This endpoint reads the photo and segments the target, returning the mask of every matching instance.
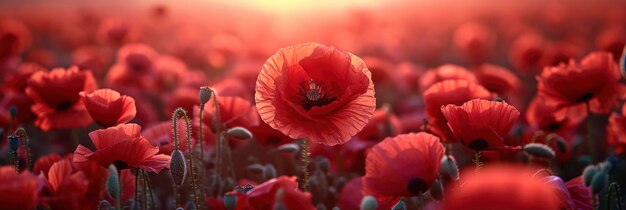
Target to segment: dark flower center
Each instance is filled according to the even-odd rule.
[[[331,97],[327,95],[327,88],[322,81],[315,80],[311,79],[310,80],[302,81],[300,84],[300,89],[299,93],[300,99],[299,98],[300,104],[305,110],[309,110],[315,106],[319,107],[327,105],[331,103],[336,100],[336,97]]]
[[[117,160],[113,162],[113,165],[119,170],[120,170],[128,168],[128,164],[126,162],[119,160]]]
[[[64,100],[66,101],[62,101],[61,103],[57,104],[56,109],[56,110],[61,111],[65,111],[69,109],[73,106],[74,102],[73,104],[71,101]]]
[[[591,99],[592,97],[593,99],[594,94],[592,93],[588,93],[586,94],[585,94],[579,97],[576,101],[577,102],[585,102]]]
[[[486,140],[482,139],[478,139],[476,140],[475,140],[468,145],[468,147],[476,151],[481,151],[488,148],[488,142]]]
[[[409,180],[407,187],[408,187],[408,191],[415,195],[418,195],[427,191],[428,189],[428,187],[426,183],[423,179],[416,177]]]

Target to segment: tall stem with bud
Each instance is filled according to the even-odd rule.
[[[186,134],[189,157],[188,162],[191,173],[192,188],[193,194],[194,205],[195,205],[197,209],[200,203],[198,199],[196,185],[196,179],[195,172],[193,164],[193,153],[191,141],[191,132],[190,121],[185,110],[181,108],[177,108],[174,112],[172,116],[175,150],[178,150],[178,132],[177,125],[178,117],[181,116],[185,120],[186,126]]]

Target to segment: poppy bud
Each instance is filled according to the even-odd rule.
[[[119,177],[118,172],[116,168],[112,163],[109,167],[109,176],[106,183],[107,185],[107,189],[110,196],[114,198],[118,198],[120,194],[119,181]]]
[[[180,150],[175,150],[171,153],[170,168],[170,173],[173,179],[175,184],[179,186],[182,185],[185,179],[187,171],[186,161],[184,156]]]
[[[437,200],[441,200],[443,197],[443,186],[438,178],[437,178],[433,184],[430,189],[430,193],[433,198]]]
[[[318,156],[316,159],[318,164],[320,168],[324,173],[328,173],[330,167],[330,163],[328,159],[327,158]]]
[[[275,167],[271,164],[266,164],[263,171],[263,178],[266,180],[268,180],[276,177],[277,175],[277,173]]]
[[[523,148],[523,151],[528,155],[535,157],[547,159],[552,159],[555,157],[555,153],[551,148],[544,144],[536,143],[528,143],[530,144],[526,144]]]
[[[17,116],[17,113],[18,111],[16,106],[11,106],[8,111],[9,111],[10,116],[13,118]]]
[[[265,167],[263,165],[259,164],[255,164],[257,163],[249,165],[246,168],[247,171],[251,173],[257,174],[262,173],[265,169]]]
[[[393,206],[392,210],[406,210],[407,208],[406,204],[401,200],[397,203],[397,204]]]
[[[582,174],[583,182],[584,185],[589,187],[591,184],[593,178],[598,170],[596,166],[594,165],[589,165],[584,169]]]
[[[455,157],[449,156],[444,156],[441,161],[440,175],[441,175],[448,178],[452,180],[456,180],[459,179],[459,172],[458,167],[454,158]]]
[[[376,200],[373,196],[368,195],[363,198],[360,205],[360,209],[363,210],[376,210],[378,206],[378,204]]]
[[[499,102],[503,102],[506,100],[504,98],[500,97],[496,97],[491,100],[493,101]]]
[[[602,171],[598,171],[593,177],[590,187],[592,191],[593,194],[599,194],[605,187],[608,181],[606,173]]]
[[[319,203],[316,205],[316,209],[319,210],[326,210],[326,206],[322,203]]]
[[[248,140],[252,138],[253,137],[252,133],[245,128],[241,127],[236,127],[229,129],[227,132],[228,135],[237,139],[242,140]]]
[[[237,204],[237,196],[230,194],[225,194],[223,198],[224,206],[225,206],[227,210],[231,210],[234,209]]]
[[[10,147],[13,151],[17,151],[18,148],[20,144],[21,138],[20,136],[16,135],[11,135],[9,136],[8,137],[8,142]]]
[[[179,207],[174,210],[184,210],[184,208],[180,207]]]
[[[100,210],[111,210],[112,208],[111,204],[106,200],[101,200],[103,201],[100,201],[97,209]]]
[[[297,144],[289,143],[290,144],[285,144],[278,147],[277,150],[281,152],[291,153],[295,153],[295,152],[299,151],[299,146]]]
[[[204,104],[208,102],[211,98],[213,94],[213,90],[208,87],[204,86],[206,87],[200,87],[199,96],[201,105],[202,104]]]
[[[598,164],[598,168],[606,173],[609,173],[609,170],[610,172],[612,167],[611,164],[608,162],[606,161]]]
[[[611,173],[613,172],[616,167],[617,169],[618,163],[618,158],[616,156],[612,155],[607,158],[607,162],[611,165],[611,170],[608,172]]]

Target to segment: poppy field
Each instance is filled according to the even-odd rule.
[[[498,1],[494,0],[388,1],[273,0],[99,1],[58,0],[53,2],[7,0],[0,3],[0,209],[85,210],[217,209],[222,210],[374,210],[378,209],[479,210],[626,210],[626,83],[626,0],[558,0]]]

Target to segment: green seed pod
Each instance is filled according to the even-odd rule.
[[[608,178],[605,172],[603,171],[598,171],[593,177],[590,188],[591,188],[593,195],[598,194],[606,187],[608,180]]]
[[[109,171],[110,173],[106,183],[108,192],[112,198],[119,198],[120,192],[119,184],[120,182],[118,172],[115,166],[113,164],[109,166]]]
[[[598,168],[594,165],[588,165],[584,170],[582,174],[583,178],[583,184],[588,187],[592,185],[591,184],[593,178],[598,170]]]
[[[373,196],[368,195],[363,198],[360,205],[360,209],[363,210],[376,210],[378,206],[378,204],[376,200]]]
[[[174,150],[171,155],[170,166],[170,173],[173,179],[175,184],[179,186],[182,185],[185,179],[187,172],[187,167],[185,158],[183,154],[180,150]]]
[[[555,152],[548,146],[544,144],[536,143],[529,143],[524,146],[523,151],[528,155],[530,155],[537,158],[549,159],[553,159],[555,156]]]

